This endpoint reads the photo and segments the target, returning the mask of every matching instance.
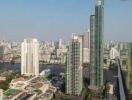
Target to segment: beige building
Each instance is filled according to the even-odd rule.
[[[39,43],[37,39],[30,38],[28,39],[24,39],[24,40],[21,45],[21,74],[24,75],[28,76],[32,75],[35,76],[33,75],[38,76],[39,74],[39,51],[38,53],[39,47]]]

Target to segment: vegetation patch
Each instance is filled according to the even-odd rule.
[[[7,89],[9,90],[5,91],[4,95],[9,96],[17,93],[19,91],[15,89]]]

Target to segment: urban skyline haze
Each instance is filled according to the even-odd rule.
[[[61,38],[68,40],[69,36],[70,37],[71,33],[76,33],[83,34],[89,26],[90,17],[89,19],[90,14],[94,14],[94,5],[96,0],[44,0],[0,0],[0,5],[1,9],[0,10],[1,14],[0,19],[0,39],[11,40],[23,40],[23,38],[30,37],[34,37],[39,39],[40,40],[57,40]],[[132,9],[132,1],[130,0],[105,0],[105,30],[104,35],[105,40],[110,40],[127,41],[131,41],[132,34],[131,33],[132,19],[131,21],[132,15],[131,11]]]

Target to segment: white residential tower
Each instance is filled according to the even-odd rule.
[[[28,76],[32,75],[35,76],[33,75],[38,76],[39,74],[39,56],[38,58],[39,54],[38,50],[39,48],[39,44],[38,40],[33,38],[28,38],[30,39],[24,39],[24,40],[21,45],[21,74],[24,75]]]

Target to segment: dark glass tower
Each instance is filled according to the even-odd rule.
[[[97,3],[95,7],[95,15],[92,15],[90,19],[90,28],[91,40],[90,38],[91,42],[90,40],[91,44],[91,67],[90,67],[91,69],[90,84],[96,86],[100,87],[101,86],[103,85],[103,42],[104,26],[104,0],[97,0]]]
[[[95,64],[96,66],[96,61],[95,48],[95,15],[91,15],[90,18],[90,85],[94,85],[96,82],[96,67]]]

